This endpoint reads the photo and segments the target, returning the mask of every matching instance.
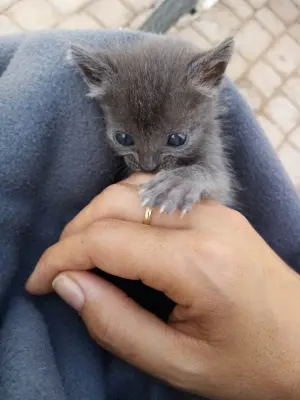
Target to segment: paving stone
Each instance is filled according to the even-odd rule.
[[[254,20],[249,20],[236,35],[236,45],[239,51],[243,57],[249,60],[253,61],[266,50],[271,43],[272,39],[269,33],[265,30]]]
[[[98,23],[91,17],[83,12],[80,13],[76,14],[75,14],[66,19],[60,24],[56,27],[59,29],[65,29],[69,30],[76,29],[99,29],[100,27],[100,23]]]
[[[278,153],[280,159],[286,171],[290,177],[294,185],[298,186],[300,182],[300,155],[299,151],[298,151],[287,142],[281,146],[281,147]]]
[[[265,113],[267,117],[269,117],[272,121],[276,123],[278,127],[282,130],[283,133],[287,133],[295,127],[298,122],[299,118],[299,113],[296,107],[290,102],[286,96],[280,94],[270,100],[265,109]]]
[[[277,149],[280,145],[284,141],[285,137],[280,131],[276,125],[263,115],[259,115],[258,114],[257,119],[261,126],[264,132],[264,133],[271,143],[274,149]]]
[[[221,41],[230,35],[235,33],[239,27],[240,23],[239,19],[226,7],[220,3],[219,3],[208,11],[203,13],[198,20],[194,21],[192,25],[198,32],[204,36],[211,42],[215,44]]]
[[[282,89],[287,96],[300,108],[300,76],[293,76],[295,77],[290,77],[285,83],[282,88]]]
[[[23,29],[28,30],[36,30],[48,28],[54,26],[58,19],[56,14],[52,7],[44,0],[23,0],[18,2],[11,7],[8,12],[8,15],[14,19]]]
[[[247,68],[248,64],[237,52],[235,52],[227,68],[226,73],[233,81],[235,81],[240,78]]]
[[[176,24],[176,27],[180,30],[185,27],[190,25],[202,15],[203,15],[203,13],[199,6],[196,9],[196,13],[193,14],[187,13],[178,20]]]
[[[248,2],[253,8],[258,9],[262,8],[267,2],[269,0],[248,0]]]
[[[295,39],[300,45],[300,24],[298,23],[293,24],[289,29],[289,32],[293,39]]]
[[[285,29],[284,25],[281,21],[268,7],[264,7],[264,8],[258,10],[255,16],[258,21],[272,34],[275,36],[279,36]]]
[[[292,39],[291,39],[289,35],[285,34],[277,41],[267,53],[266,58],[278,71],[286,75],[290,74],[300,63],[300,48],[298,44]]]
[[[261,95],[255,87],[248,81],[244,79],[239,81],[238,82],[238,86],[239,90],[244,97],[247,102],[254,111],[255,111],[259,110],[262,104],[262,97]]]
[[[4,15],[0,15],[0,35],[11,34],[16,33],[21,31],[21,29],[15,24],[6,16]]]
[[[245,0],[223,0],[223,3],[227,5],[239,18],[243,19],[247,19],[253,14],[253,10]]]
[[[17,2],[17,0],[0,0],[0,12],[7,9],[8,8],[13,5],[13,4]]]
[[[90,2],[89,0],[48,0],[54,7],[57,10],[63,15],[67,15],[75,12],[79,9],[84,7],[84,6]]]
[[[203,36],[196,32],[193,28],[189,27],[187,27],[185,28],[179,32],[179,36],[191,42],[197,46],[201,49],[205,50],[213,47]]]
[[[288,136],[288,140],[295,146],[298,148],[298,149],[300,153],[300,127],[298,127]]]
[[[155,0],[123,0],[123,3],[128,6],[128,8],[132,9],[135,13],[140,13],[145,10],[151,8],[155,4]]]
[[[113,28],[124,27],[133,18],[134,14],[126,7],[123,4],[120,0],[98,0],[90,5],[86,10],[89,14],[98,19],[103,26],[109,28]]]
[[[274,69],[267,64],[262,60],[261,60],[254,64],[249,73],[249,79],[266,97],[270,97],[274,92],[275,89],[280,86],[281,82],[281,78],[274,70]]]
[[[295,6],[292,0],[269,0],[269,4],[268,2],[270,8],[282,21],[286,23],[290,23],[296,20],[298,17],[300,13],[299,9]]]
[[[152,9],[149,9],[139,14],[131,21],[130,26],[131,29],[138,30],[143,24],[151,14]]]
[[[219,0],[200,0],[200,6],[202,10],[207,10],[214,6]]]

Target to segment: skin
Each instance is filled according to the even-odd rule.
[[[52,291],[52,285],[60,296],[79,312],[91,335],[100,345],[139,368],[177,387],[209,398],[237,400],[300,399],[300,348],[299,343],[300,321],[300,278],[270,248],[242,215],[214,202],[203,202],[182,218],[179,212],[169,216],[153,210],[150,227],[142,223],[145,210],[140,206],[139,185],[149,180],[152,176],[135,175],[127,180],[106,189],[67,225],[59,241],[43,254],[25,287],[32,294],[41,295]],[[147,285],[164,292],[177,304],[166,324],[135,303],[120,290],[106,281],[88,272],[94,265],[111,274],[130,279],[140,279]]]

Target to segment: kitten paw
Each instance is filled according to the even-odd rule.
[[[178,175],[173,171],[164,171],[160,173],[149,182],[141,186],[141,197],[142,205],[154,208],[154,207],[159,208],[161,213],[171,214],[177,209],[183,214],[187,213],[192,207],[194,203],[199,201],[201,197],[201,191],[195,182],[185,177]]]

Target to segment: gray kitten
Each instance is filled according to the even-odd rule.
[[[218,96],[224,73],[233,51],[233,38],[229,38],[213,49],[203,52],[189,43],[181,40],[157,35],[150,35],[137,42],[120,45],[111,49],[88,50],[76,45],[71,47],[71,56],[81,71],[89,87],[89,96],[99,100],[104,111],[109,142],[118,154],[124,157],[125,163],[134,171],[159,172],[150,182],[143,185],[141,191],[142,205],[152,207],[159,207],[162,212],[170,213],[178,209],[184,213],[190,210],[193,204],[203,198],[213,199],[229,206],[233,201],[232,178],[227,162],[220,133],[218,118]]]

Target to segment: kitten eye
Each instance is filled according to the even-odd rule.
[[[187,136],[186,134],[182,133],[175,133],[170,135],[169,135],[167,144],[170,146],[174,147],[178,147],[182,146],[186,142]]]
[[[117,142],[121,145],[125,147],[128,147],[134,145],[134,141],[131,135],[128,134],[120,131],[117,131],[115,135],[115,138]]]

